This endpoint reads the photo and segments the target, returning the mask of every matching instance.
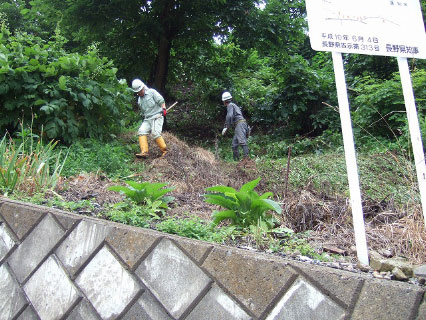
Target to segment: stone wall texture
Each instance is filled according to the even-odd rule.
[[[45,207],[32,205],[0,198],[0,320],[7,319],[79,319],[90,320],[95,319],[267,319],[328,320],[339,319],[376,320],[381,319],[426,320],[425,290],[417,286],[395,281],[373,279],[362,274],[302,263],[277,257],[170,235],[147,229],[135,228],[102,220],[77,215]]]

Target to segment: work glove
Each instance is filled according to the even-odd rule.
[[[222,133],[222,135],[226,135],[225,134],[227,130],[227,128],[223,128]]]
[[[163,116],[165,117],[167,113],[167,109],[165,108],[163,108],[162,111]]]

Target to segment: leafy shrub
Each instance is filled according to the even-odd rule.
[[[89,48],[88,54],[66,53],[62,48],[62,40],[47,42],[40,38],[24,33],[18,33],[13,36],[3,24],[0,35],[0,130],[15,130],[18,124],[18,118],[27,123],[34,118],[34,131],[39,133],[43,130],[49,139],[60,139],[68,143],[72,142],[78,137],[102,137],[118,131],[123,125],[123,113],[130,104],[130,96],[125,79],[118,81],[116,77],[117,69],[113,67],[112,62],[98,56],[96,45]]]
[[[354,100],[353,107],[354,111],[352,112],[353,122],[371,135],[385,137],[393,140],[403,134],[408,135],[407,118],[399,73],[395,73],[392,79],[383,81],[367,76],[358,79],[356,87],[356,96]],[[418,109],[419,118],[424,118],[426,114],[426,90],[424,84],[426,81],[426,70],[418,69],[411,73],[412,84],[416,100],[416,105]]]
[[[166,198],[165,194],[175,189],[173,188],[164,188],[168,183],[156,183],[144,182],[140,183],[133,181],[125,181],[130,187],[120,186],[112,186],[107,189],[109,190],[124,193],[126,196],[137,204],[142,205],[154,205],[164,209],[168,209],[168,203],[172,201],[175,198],[168,196]]]
[[[258,184],[261,178],[258,178],[243,185],[239,191],[227,186],[216,186],[208,188],[205,190],[213,193],[205,194],[205,201],[208,203],[218,205],[228,209],[221,211],[215,211],[213,214],[213,223],[217,224],[223,220],[230,219],[232,223],[240,227],[245,228],[251,225],[258,225],[259,223],[269,228],[273,227],[276,221],[273,215],[266,213],[271,210],[280,214],[282,210],[278,203],[269,199],[267,199],[273,195],[270,191],[260,196],[253,190]]]
[[[338,114],[330,113],[320,101],[336,101],[333,86],[333,73],[330,58],[326,59],[323,54],[318,54],[318,58],[313,60],[312,64],[300,55],[294,55],[285,57],[285,61],[277,61],[274,63],[284,65],[279,72],[275,72],[263,99],[258,99],[258,104],[253,110],[252,121],[263,125],[267,124],[271,128],[275,128],[277,123],[281,123],[280,130],[283,131],[283,124],[286,133],[290,135],[312,133],[318,134],[328,128],[333,128],[338,120]],[[273,64],[272,68],[276,69]]]

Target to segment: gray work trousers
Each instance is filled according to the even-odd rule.
[[[236,125],[234,135],[232,142],[232,146],[233,156],[234,160],[238,161],[239,159],[239,146],[241,146],[243,150],[243,152],[244,158],[248,157],[248,146],[247,141],[249,132],[248,131],[248,125],[246,121],[239,121]]]

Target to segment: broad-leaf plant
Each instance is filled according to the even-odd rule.
[[[214,211],[213,216],[213,223],[218,224],[222,221],[228,219],[235,225],[244,228],[259,224],[269,229],[273,228],[276,222],[276,218],[271,213],[272,211],[281,214],[282,210],[278,202],[268,199],[274,195],[271,191],[260,195],[253,189],[258,185],[260,178],[256,179],[248,182],[241,187],[239,191],[229,186],[214,186],[205,189],[210,193],[205,194],[205,202],[220,206],[226,209],[221,211]]]

